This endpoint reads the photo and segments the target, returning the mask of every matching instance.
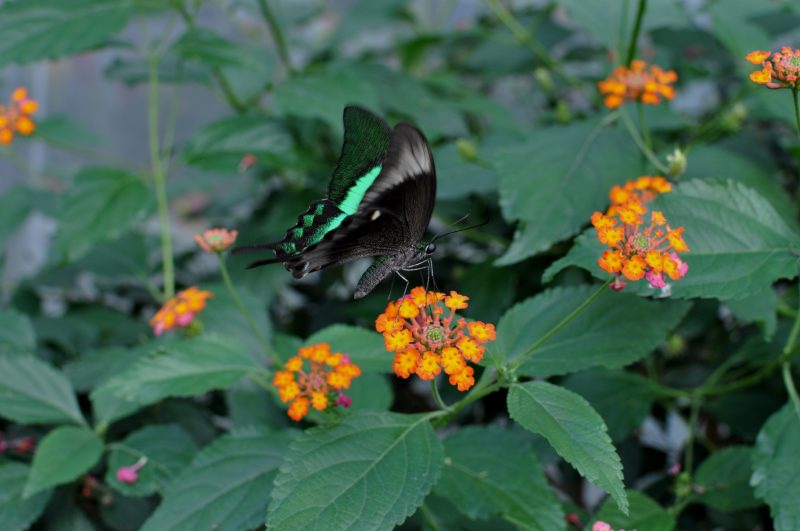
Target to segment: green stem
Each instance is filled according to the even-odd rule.
[[[436,378],[431,380],[431,385],[432,395],[435,401],[440,408],[444,410],[448,410],[448,406],[444,402],[439,392],[438,387],[436,384]]]
[[[794,406],[796,414],[800,417],[800,399],[792,378],[791,371],[791,361],[794,353],[794,349],[797,338],[800,333],[800,308],[799,308],[781,355],[783,381],[790,398]],[[797,90],[793,90],[796,115],[798,109],[797,94]],[[798,130],[800,133],[800,117],[798,117]]]
[[[257,0],[263,17],[270,29],[280,60],[290,75],[294,72],[289,58],[287,45],[282,31],[279,22],[270,8],[266,0]]]
[[[169,208],[166,190],[166,177],[162,164],[159,136],[159,100],[158,55],[152,54],[148,57],[149,69],[149,98],[148,115],[149,133],[148,137],[151,167],[154,183],[160,225],[163,275],[163,295],[165,299],[173,298],[175,291],[174,266],[169,217]]]
[[[505,386],[505,384],[498,381],[492,383],[494,370],[487,369],[484,375],[489,374],[489,377],[484,378],[462,399],[449,407],[446,411],[442,411],[440,416],[435,419],[434,426],[436,428],[446,425],[454,416],[468,405]]]
[[[646,124],[646,121],[644,113],[644,104],[640,101],[636,101],[637,113],[637,117],[639,124],[639,128],[641,132],[642,138],[645,145],[648,149],[652,151],[653,147],[652,139],[650,134],[649,129]]]
[[[626,58],[625,65],[630,65],[635,57],[637,49],[637,42],[641,29],[643,17],[646,10],[647,0],[639,0],[638,4],[637,13],[632,34],[630,39]]]
[[[800,417],[800,397],[794,384],[791,373],[791,362],[788,360],[783,362],[782,367],[782,374],[785,387],[794,406],[795,412],[798,417]]]
[[[653,152],[642,139],[631,119],[625,110],[621,110],[621,114],[623,122],[632,138],[642,152],[647,158],[661,174],[666,175],[668,174],[668,168],[661,163]]]
[[[212,69],[212,73],[220,86],[221,89],[226,100],[235,111],[240,114],[244,113],[247,109],[247,104],[242,102],[238,97],[229,82],[220,69],[216,67]]]
[[[271,357],[273,364],[276,368],[280,368],[284,365],[275,351],[271,347],[257,326],[250,312],[244,305],[239,295],[232,282],[225,263],[221,253],[217,253],[217,256],[222,276],[227,289],[235,304],[266,353]]]
[[[598,298],[613,280],[611,277],[603,284],[578,307],[565,317],[538,340],[513,362],[509,366],[509,372],[513,373],[522,363],[525,358],[545,343],[591,304],[594,300]]]
[[[696,437],[697,424],[701,402],[701,396],[698,394],[692,394],[691,397],[690,416],[689,421],[689,436],[686,445],[686,450],[684,462],[684,470],[691,474],[694,458],[694,445]]]
[[[798,88],[793,88],[792,90],[795,115],[796,120],[796,124],[798,131],[799,136],[800,134],[800,105],[798,102]]]

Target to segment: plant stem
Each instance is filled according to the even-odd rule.
[[[166,178],[161,159],[159,135],[159,90],[158,67],[159,57],[155,54],[150,54],[148,58],[149,70],[149,96],[148,115],[149,133],[148,137],[151,166],[155,190],[160,225],[163,277],[163,299],[168,299],[174,296],[175,290],[174,267],[169,217],[169,208],[165,182]]]
[[[795,343],[800,332],[800,308],[799,308],[781,355],[783,381],[789,396],[794,406],[796,414],[800,417],[800,399],[792,378],[791,371],[791,362],[794,352]],[[797,90],[793,90],[796,115],[798,109],[797,94]],[[800,115],[798,115],[798,130],[800,133]]]
[[[695,393],[691,395],[691,400],[689,424],[689,437],[687,441],[684,463],[684,470],[691,474],[693,465],[694,455],[694,445],[696,437],[697,423],[698,421],[701,399],[700,393]]]
[[[436,378],[431,380],[431,385],[432,395],[435,401],[440,408],[444,410],[448,410],[448,406],[444,402],[439,392],[438,387],[436,383]]]
[[[621,114],[623,122],[632,138],[642,152],[660,173],[665,175],[668,174],[668,168],[661,163],[653,152],[642,139],[631,119],[628,115],[626,111],[622,110]]]
[[[795,410],[796,415],[800,418],[800,397],[794,384],[791,373],[791,362],[788,360],[783,362],[782,367],[782,374],[784,383]]]
[[[445,425],[460,411],[468,405],[493,392],[507,385],[498,381],[492,383],[494,371],[490,369],[487,369],[484,375],[490,375],[483,379],[462,399],[449,407],[445,411],[441,411],[441,415],[436,418],[434,422],[434,427],[437,428]]]
[[[509,371],[513,373],[521,364],[525,358],[545,343],[584,310],[597,298],[598,298],[612,281],[611,277],[603,284],[578,307],[565,317],[538,340],[513,362],[509,366]]]
[[[635,57],[637,49],[637,42],[641,29],[643,17],[646,10],[647,0],[639,0],[638,4],[637,13],[632,34],[630,39],[626,58],[625,65],[629,65]]]
[[[294,72],[289,58],[287,45],[282,31],[279,22],[270,8],[266,0],[258,0],[258,2],[262,15],[270,29],[280,60],[290,75]]]
[[[800,136],[800,106],[798,100],[798,91],[797,87],[792,89],[794,107],[796,122],[798,133]]]
[[[280,368],[284,365],[275,351],[271,347],[257,326],[250,312],[244,305],[239,295],[232,282],[225,263],[221,253],[217,253],[217,256],[222,276],[227,289],[235,304],[266,353],[271,357],[274,367]]]
[[[643,141],[647,148],[652,151],[653,147],[652,140],[649,130],[646,124],[644,113],[644,106],[641,101],[636,101],[637,113],[637,117]]]

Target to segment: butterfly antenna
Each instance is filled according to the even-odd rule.
[[[230,252],[234,255],[244,254],[257,251],[266,250],[275,250],[275,243],[267,243],[265,244],[256,244],[252,245],[240,246],[235,248]]]
[[[486,225],[491,219],[487,217],[483,222],[470,226],[455,230],[442,234],[438,234],[430,241],[433,242],[439,238],[442,238],[449,235],[468,230],[480,227]],[[460,218],[463,220],[467,216]]]
[[[448,226],[448,227],[452,227],[456,226],[463,221],[467,219],[470,215],[469,211],[468,213],[464,215],[460,218],[454,222],[449,225]],[[431,241],[432,242],[434,241],[441,236],[442,232],[441,230],[440,232],[435,235]]]

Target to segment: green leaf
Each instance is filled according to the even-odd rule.
[[[760,323],[763,328],[764,340],[770,340],[774,334],[777,324],[776,310],[778,303],[777,295],[772,287],[767,286],[760,292],[738,300],[723,301],[726,307],[730,310],[737,320],[747,323],[756,322]]]
[[[189,464],[197,450],[196,446],[190,436],[177,424],[147,426],[130,434],[123,440],[112,445],[106,476],[106,483],[126,496],[145,496],[163,491],[173,478]],[[119,468],[134,465],[142,458],[146,458],[146,463],[138,470],[138,480],[134,483],[120,483],[116,477],[116,472]]]
[[[280,165],[287,161],[286,153],[292,149],[293,143],[285,128],[273,121],[260,116],[233,116],[211,123],[194,135],[184,147],[183,156],[186,163],[208,170],[216,170],[230,173],[236,170],[242,158],[248,154],[254,155],[257,161]]]
[[[26,353],[34,353],[36,346],[36,339],[34,330],[29,318],[25,315],[13,309],[0,309],[0,355],[7,355],[11,356],[15,354]]]
[[[752,448],[737,446],[725,448],[714,453],[698,467],[694,480],[697,489],[702,489],[698,501],[717,510],[733,512],[756,507],[761,504],[754,497],[753,489],[750,485]]]
[[[103,382],[125,370],[140,358],[147,352],[147,348],[125,348],[116,346],[102,349],[92,350],[81,354],[79,358],[69,362],[63,366],[63,370],[77,392],[89,392]]]
[[[687,312],[691,304],[680,301],[644,299],[633,294],[615,292],[608,289],[525,360],[519,368],[519,374],[542,376],[567,373],[598,365],[610,368],[622,367],[640,359],[662,343]],[[506,359],[515,359],[522,355],[559,322],[582,304],[597,288],[593,286],[575,286],[550,289],[513,307],[505,313],[498,324],[496,352],[505,353]]]
[[[426,416],[401,415],[393,413],[364,411],[348,416],[339,424],[307,430],[293,443],[276,480],[267,518],[267,526],[272,529],[360,529],[369,530],[389,528],[398,525],[414,512],[439,478],[443,459],[443,449]]]
[[[382,336],[377,332],[353,326],[336,324],[325,328],[315,333],[305,341],[305,345],[311,345],[319,343],[330,343],[332,352],[341,352],[350,356],[352,362],[358,365],[363,372],[378,372],[385,373],[391,371],[392,357],[390,353],[386,351]]]
[[[608,499],[602,506],[595,517],[595,521],[602,521],[608,523],[615,529],[623,529],[655,531],[672,531],[676,525],[675,517],[668,512],[660,505],[645,494],[637,491],[630,490],[626,492],[631,505],[628,514],[621,512],[617,506]]]
[[[205,289],[211,290],[215,294],[209,301],[201,316],[205,331],[223,336],[235,337],[245,344],[249,352],[257,359],[266,356],[263,347],[236,305],[226,287],[222,285],[205,285]],[[268,342],[271,338],[272,332],[272,324],[267,314],[267,304],[260,298],[240,288],[239,294],[241,301],[252,317],[255,325]]]
[[[573,392],[542,381],[513,385],[507,397],[509,416],[525,428],[546,438],[559,455],[572,465],[583,476],[610,494],[622,512],[628,514],[628,501],[624,487],[621,461],[608,435],[606,426],[602,419],[586,400]]]
[[[43,59],[53,59],[95,48],[107,42],[110,37],[124,28],[132,12],[132,2],[124,0],[18,0],[4,3],[0,8],[0,32],[3,36],[0,46],[0,67],[9,63],[26,63]]]
[[[774,520],[773,524],[778,531],[789,531],[800,529],[800,506],[797,502],[800,497],[800,484],[797,480],[800,475],[800,461],[797,457],[800,452],[800,415],[790,402],[767,420],[757,438],[752,457],[753,471],[749,484],[754,487],[755,495],[766,502],[769,506]]]
[[[136,176],[119,169],[107,167],[86,167],[77,174],[64,199],[63,205],[59,214],[60,230],[56,239],[56,244],[61,252],[73,259],[85,253],[93,243],[117,237],[148,213],[151,205],[151,197],[147,186]]]
[[[5,190],[0,197],[0,257],[5,250],[7,239],[14,234],[26,219],[33,206],[33,193],[31,189],[18,185]]]
[[[5,356],[0,356],[0,416],[25,424],[73,422],[79,424],[85,424],[73,390],[67,378],[59,371],[43,361],[30,356],[9,358]]]
[[[100,147],[108,148],[104,138],[85,128],[67,116],[50,116],[38,122],[33,137],[40,139],[46,143],[60,148],[81,150],[87,148],[92,148],[96,149]]]
[[[433,149],[437,168],[437,198],[447,200],[458,199],[472,194],[485,195],[496,191],[498,179],[496,169],[463,159],[455,143],[450,143]]]
[[[51,492],[42,492],[28,499],[22,499],[22,492],[30,470],[27,465],[16,462],[8,462],[0,464],[0,484],[2,488],[0,492],[0,529],[7,531],[23,531],[29,528],[33,522],[37,520],[44,510],[50,498]]]
[[[346,395],[352,398],[352,404],[350,410],[358,411],[363,410],[388,410],[392,404],[393,398],[392,388],[385,374],[366,373],[353,380],[349,389],[345,391]]]
[[[447,499],[457,507],[459,511],[473,519],[484,519],[498,515],[524,529],[549,531],[566,528],[564,514],[548,484],[541,465],[532,450],[529,436],[522,432],[492,427],[467,427],[452,434],[445,441],[445,464],[440,481],[435,486],[434,493]]]
[[[193,531],[211,526],[218,531],[233,531],[256,528],[263,521],[276,473],[283,460],[289,440],[294,436],[289,432],[271,434],[253,430],[235,432],[222,436],[198,453],[190,465],[172,483],[165,493],[161,504],[143,526],[141,531]]]
[[[208,28],[196,28],[186,31],[173,45],[174,51],[185,60],[196,60],[204,63],[213,68],[241,64],[241,49],[234,43],[224,38]]]
[[[49,488],[66,483],[78,478],[98,462],[102,455],[103,447],[103,442],[92,430],[71,426],[64,426],[55,429],[42,438],[34,455],[31,472],[24,489],[23,498],[29,498],[35,494]]]
[[[640,169],[638,152],[628,136],[621,129],[611,129],[596,121],[561,127],[552,127],[536,130],[529,134],[525,142],[499,150],[493,158],[500,178],[500,204],[504,218],[509,222],[520,221],[511,246],[496,264],[505,265],[515,263],[546,249],[556,242],[572,236],[587,224],[593,211],[605,209],[609,188],[622,180],[621,176],[636,176]]]
[[[592,369],[567,376],[561,383],[566,388],[583,396],[598,412],[607,424],[609,434],[614,441],[620,441],[640,426],[649,413],[653,402],[660,394],[650,381],[636,374],[618,370],[599,369]]]

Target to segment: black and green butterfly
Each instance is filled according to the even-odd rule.
[[[355,299],[364,297],[379,283],[393,273],[430,266],[430,256],[435,250],[434,243],[420,244],[430,220],[436,196],[436,177],[431,149],[424,135],[412,125],[401,123],[391,128],[378,116],[360,107],[349,106],[344,109],[344,141],[340,158],[331,178],[326,198],[312,202],[281,241],[237,248],[235,254],[267,249],[274,251],[276,258],[254,261],[248,268],[282,262],[295,278],[301,278],[311,272],[359,258],[379,256],[359,280],[355,293]]]

